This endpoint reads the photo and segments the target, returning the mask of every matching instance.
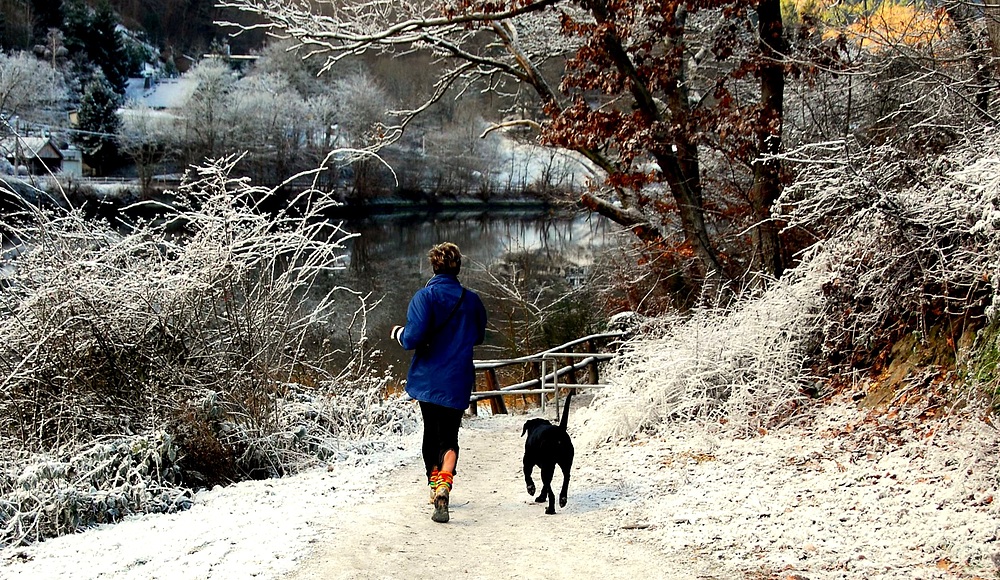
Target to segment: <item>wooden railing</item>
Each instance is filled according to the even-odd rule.
[[[475,390],[470,398],[469,412],[474,415],[478,413],[478,401],[488,400],[493,414],[506,414],[507,410],[503,397],[511,395],[538,395],[543,412],[546,404],[545,394],[553,393],[557,409],[559,388],[596,389],[608,386],[600,383],[598,363],[612,359],[616,356],[613,352],[599,352],[600,348],[623,336],[619,331],[586,336],[538,353],[512,359],[474,361],[475,370],[484,374],[486,390]],[[496,371],[502,368],[529,365],[533,370],[534,378],[502,387]],[[586,382],[579,382],[577,373],[584,370],[588,372]]]

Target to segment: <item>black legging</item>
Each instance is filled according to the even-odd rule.
[[[456,466],[459,451],[458,436],[464,409],[455,409],[421,401],[419,402],[424,424],[422,453],[428,479],[430,476],[433,468],[440,468],[445,454],[448,450],[453,450],[456,455]]]

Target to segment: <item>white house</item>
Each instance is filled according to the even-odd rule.
[[[62,171],[64,175],[75,177],[81,177],[83,174],[83,167],[82,152],[74,148],[60,150],[63,156]]]
[[[178,110],[184,108],[198,86],[197,81],[187,76],[176,78],[153,79],[149,77],[129,79],[126,91],[126,102],[140,104],[154,110],[164,110],[169,109]]]

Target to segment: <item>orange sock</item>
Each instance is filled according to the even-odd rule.
[[[449,472],[444,471],[440,471],[438,474],[438,485],[445,485],[449,491],[452,489],[453,481],[453,474]]]

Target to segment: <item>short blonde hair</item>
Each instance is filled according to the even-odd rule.
[[[459,248],[456,244],[450,242],[446,242],[433,246],[428,253],[428,257],[432,268],[435,274],[449,274],[456,275],[460,273],[462,258]]]

